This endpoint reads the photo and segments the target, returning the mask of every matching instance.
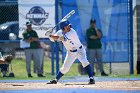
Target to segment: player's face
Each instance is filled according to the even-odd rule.
[[[32,30],[32,26],[30,25],[28,25],[27,28],[30,32]]]
[[[71,27],[70,26],[69,24],[68,26],[64,27],[64,31],[67,32],[69,32]]]
[[[96,27],[96,23],[91,23],[91,27],[94,28]]]

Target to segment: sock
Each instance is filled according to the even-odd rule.
[[[59,71],[57,75],[56,76],[56,80],[58,81],[64,74]]]
[[[84,68],[87,73],[89,77],[89,78],[93,77],[93,74],[90,64],[88,65]]]

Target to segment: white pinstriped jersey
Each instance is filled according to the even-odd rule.
[[[64,33],[62,30],[58,30],[55,34],[55,36],[64,36],[64,41],[62,41],[66,49],[67,50],[71,50],[80,49],[78,48],[82,45],[75,30],[72,28],[71,28],[69,32]]]

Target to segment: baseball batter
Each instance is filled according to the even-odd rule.
[[[65,47],[67,51],[66,56],[64,62],[64,64],[62,66],[55,79],[48,82],[47,84],[57,84],[58,80],[65,74],[68,72],[74,61],[78,58],[78,59],[82,64],[82,65],[85,69],[89,77],[89,83],[87,84],[95,84],[95,82],[93,76],[93,75],[90,64],[87,59],[86,54],[86,52],[83,46],[80,41],[76,32],[72,27],[71,29],[71,23],[70,25],[69,21],[65,20],[66,21],[62,21],[60,24],[60,28],[62,28],[53,35],[50,35],[50,40],[53,40],[62,41],[62,42]]]

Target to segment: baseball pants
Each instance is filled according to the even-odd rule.
[[[68,72],[70,68],[76,59],[76,58],[81,62],[83,67],[87,67],[85,66],[89,65],[89,63],[87,59],[86,52],[84,48],[80,48],[82,49],[78,49],[77,52],[73,52],[67,51],[67,53],[63,64],[61,68],[60,67],[60,72],[64,74]]]
[[[40,48],[41,49],[25,49],[26,63],[26,69],[28,74],[31,74],[31,62],[33,58],[34,64],[34,72],[38,74],[42,74],[43,73],[43,69],[44,57],[44,50]]]
[[[94,64],[96,60],[98,65],[98,66],[100,70],[100,72],[103,72],[103,68],[102,57],[102,49],[88,49],[88,59],[90,63],[93,70],[94,72]]]

